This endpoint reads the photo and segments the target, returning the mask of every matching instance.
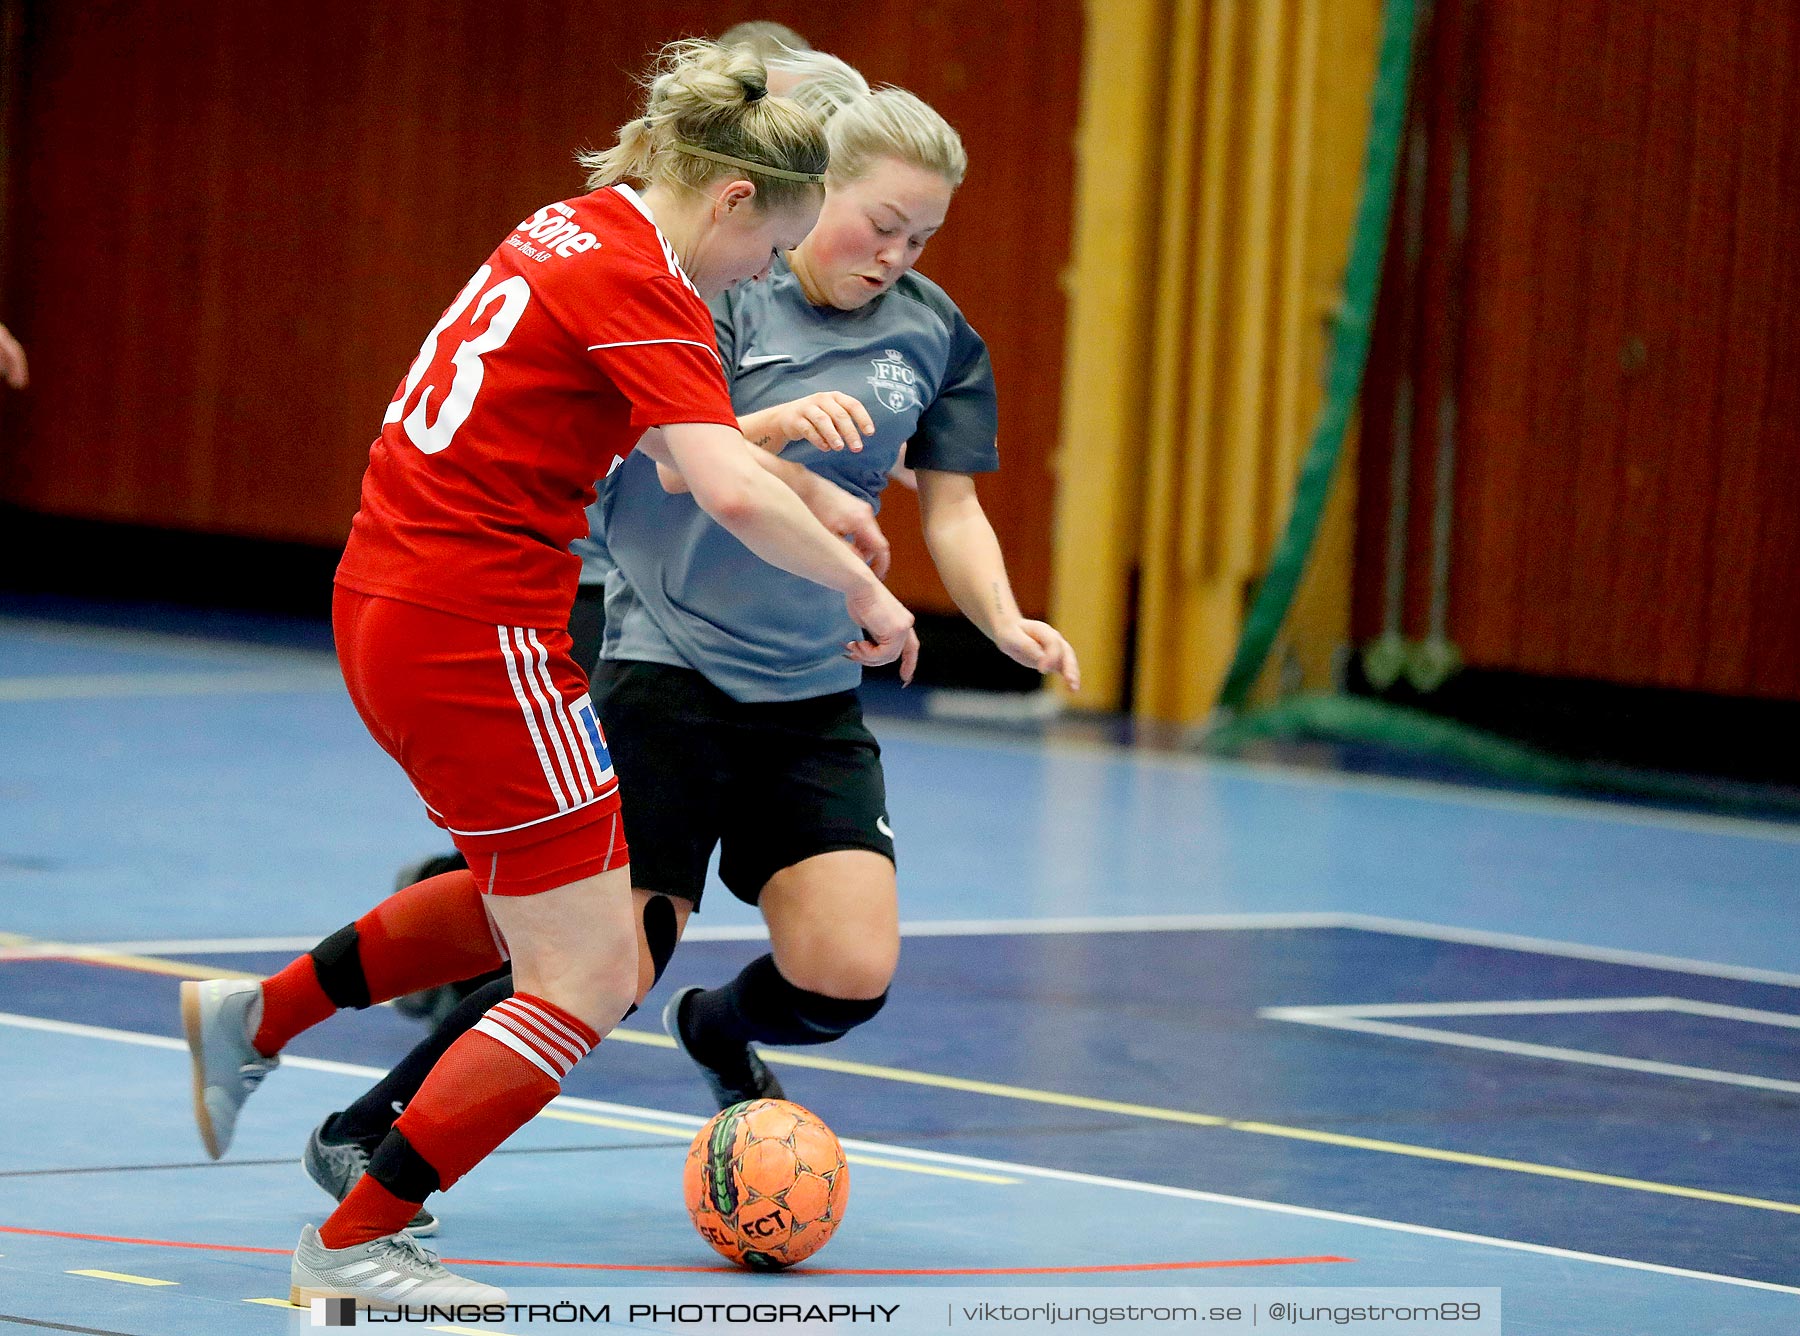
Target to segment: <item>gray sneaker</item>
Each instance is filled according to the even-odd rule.
[[[323,1122],[310,1136],[303,1155],[302,1165],[312,1180],[336,1200],[341,1202],[368,1167],[371,1154],[358,1142],[328,1142],[323,1135],[326,1126]],[[404,1230],[415,1237],[427,1237],[437,1233],[440,1223],[433,1213],[421,1207]]]
[[[306,1309],[314,1298],[350,1298],[360,1307],[381,1309],[441,1307],[506,1303],[506,1294],[502,1289],[455,1275],[444,1268],[434,1254],[404,1232],[341,1249],[329,1249],[320,1242],[316,1229],[310,1224],[304,1227],[291,1264],[290,1304]]]
[[[721,1110],[748,1100],[786,1098],[782,1085],[750,1045],[744,1044],[741,1058],[725,1066],[715,1067],[696,1055],[682,1029],[680,1019],[683,1006],[688,998],[703,991],[700,987],[692,986],[676,991],[665,1007],[662,1018],[663,1028],[675,1042],[678,1049],[698,1066]]]
[[[279,1065],[279,1057],[264,1057],[253,1048],[252,1037],[262,1017],[261,987],[256,980],[224,979],[180,984],[182,1018],[192,1061],[195,1120],[208,1156],[219,1160],[231,1144],[240,1107],[268,1073]]]

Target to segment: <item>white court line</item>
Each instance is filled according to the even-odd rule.
[[[1506,933],[1432,924],[1350,912],[1274,912],[1217,914],[903,921],[902,937],[965,936],[1012,936],[1102,933],[1340,929],[1483,946],[1526,953],[1625,965],[1675,973],[1800,988],[1800,974]],[[324,936],[324,932],[308,937],[157,940],[75,944],[89,950],[146,955],[310,950]],[[765,924],[715,927],[691,926],[683,936],[686,941],[750,941],[767,939]],[[0,959],[50,953],[28,946],[0,950]]]
[[[954,920],[901,922],[902,937],[1004,936],[1134,932],[1330,928],[1346,926],[1342,914],[1272,913],[1264,914],[1181,915],[1098,918],[1075,917],[1032,920]],[[303,952],[317,945],[325,933],[308,936],[139,940],[104,942],[43,942],[0,949],[0,961],[69,955],[71,951],[156,956],[172,955],[193,956],[263,952]],[[690,922],[682,941],[760,941],[769,938],[766,924],[699,926]]]
[[[133,652],[157,652],[215,661],[268,665],[277,663],[329,665],[335,668],[335,654],[332,650],[258,644],[226,637],[76,625],[56,621],[0,616],[0,636],[13,632],[79,647],[98,647]]]
[[[1294,787],[1372,793],[1474,808],[1800,844],[1800,823],[1666,811],[1591,799],[1512,793],[1438,781],[1339,773],[1193,753],[1160,751],[1118,743],[1065,738],[1027,739],[1000,737],[970,738],[963,729],[928,722],[875,715],[876,731],[884,736],[961,748],[1040,756],[1072,756],[1105,759],[1149,767],[1250,779]],[[212,659],[336,663],[330,651],[256,645],[127,629],[83,628],[29,618],[0,618],[0,633],[10,630],[68,643],[158,650]]]
[[[976,738],[948,725],[871,715],[871,727],[883,738],[1034,756],[1092,758],[1194,774],[1212,772],[1228,778],[1243,778],[1296,787],[1358,792],[1481,809],[1789,843],[1800,844],[1800,823],[1750,817],[1672,811],[1595,799],[1519,793],[1439,781],[1336,772],[1188,752],[1155,750],[1118,743],[1055,737],[1032,739],[987,736]]]
[[[335,670],[322,667],[237,672],[68,675],[0,678],[0,703],[12,703],[83,699],[297,692],[341,689],[341,678]]]
[[[1559,1046],[1544,1045],[1427,1026],[1396,1024],[1377,1017],[1456,1017],[1615,1013],[1678,1012],[1697,1016],[1800,1029],[1800,1015],[1668,997],[1606,998],[1276,1007],[1258,1008],[1258,1016],[1268,1019],[1498,1053],[1787,1093],[1800,1093],[1800,1082]]]
[[[1666,996],[1649,997],[1619,997],[1333,1005],[1265,1008],[1259,1013],[1287,1019],[1342,1016],[1356,1018],[1499,1016],[1670,1011],[1704,1017],[1800,1028],[1800,1015]]]
[[[72,949],[92,953],[148,955],[192,955],[306,951],[319,944],[325,933],[312,936],[144,940],[131,942],[94,942],[46,941],[0,949],[0,960],[65,955]]]
[[[1374,932],[1498,948],[1529,953],[1628,965],[1665,971],[1800,988],[1800,973],[1740,966],[1648,952],[1601,947],[1511,933],[1447,926],[1359,913],[1347,913],[1338,925]]]
[[[105,942],[40,941],[0,948],[0,961],[102,954],[150,956],[197,956],[270,952],[297,953],[308,951],[319,944],[330,929],[307,935],[232,938],[158,939]],[[766,940],[769,935],[765,924],[691,928],[683,935],[683,941],[705,941]]]
[[[1800,1295],[1797,1287],[1531,1243],[1307,1207],[998,1160],[849,1139],[841,1143],[848,1149],[962,1168],[1210,1203],[1498,1248],[1739,1287]],[[187,1043],[172,1038],[0,1012],[0,1026],[184,1052]],[[600,1114],[660,1122],[686,1129],[696,1129],[707,1121],[701,1117],[577,1097],[559,1096],[553,1103]],[[386,1074],[379,1068],[284,1055],[283,1066],[374,1079]]]

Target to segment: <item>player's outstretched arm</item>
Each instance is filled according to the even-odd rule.
[[[918,468],[917,475],[922,526],[927,547],[946,588],[964,614],[1010,658],[1041,673],[1059,673],[1072,691],[1080,688],[1079,664],[1073,648],[1054,626],[1022,617],[1011,589],[998,540],[978,498],[973,476]]]
[[[827,530],[843,537],[880,580],[885,578],[891,559],[890,545],[877,520],[873,506],[801,464],[786,459],[765,449],[756,449],[752,456],[759,466],[789,487]],[[678,494],[690,491],[684,476],[672,464],[657,463],[660,484],[667,493]],[[651,443],[646,452],[656,456],[655,443],[661,440],[660,430],[652,429],[639,444]]]
[[[792,491],[758,464],[754,450],[739,433],[713,423],[664,424],[660,443],[648,436],[641,444],[654,458],[679,470],[700,507],[766,562],[844,594],[849,615],[869,638],[846,645],[848,656],[867,666],[901,659],[903,677],[917,651],[911,616],[851,547],[825,528]]]
[[[871,504],[803,465],[757,449],[753,454],[759,466],[790,488],[827,530],[844,538],[879,579],[885,579],[891,560],[890,545],[878,522],[874,508]]]

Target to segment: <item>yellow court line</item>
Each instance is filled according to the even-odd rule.
[[[1523,1161],[1262,1122],[1086,1097],[795,1053],[760,1050],[768,1062],[1038,1103],[1317,1143],[1524,1174],[1783,1213],[1800,1215],[1800,1204]],[[633,1042],[674,1044],[666,1037],[614,1030],[612,1038],[633,1034]]]
[[[1221,1116],[1061,1093],[889,1067],[782,1052],[758,1051],[771,1062],[974,1093],[1065,1107],[1209,1127],[1230,1127],[1233,1121]]]
[[[627,1131],[657,1135],[686,1140],[692,1140],[695,1131],[660,1124],[641,1122],[607,1116],[583,1113],[547,1106],[536,1116],[543,1118],[573,1122]]]
[[[757,1050],[770,1063],[807,1068],[1054,1105],[1212,1127],[1231,1126],[1231,1119],[1219,1116],[1007,1085],[998,1083],[768,1049]],[[636,1030],[615,1029],[607,1038],[651,1046],[674,1048],[673,1039]]]
[[[250,1304],[274,1307],[292,1311],[310,1311],[306,1308],[292,1304],[289,1300],[269,1297],[271,1298],[251,1298],[243,1301]]]
[[[1612,1187],[1800,1215],[1800,1204],[1778,1201],[1524,1161],[1466,1153],[1257,1122],[1229,1123],[1230,1130],[1369,1150]]]
[[[1610,1174],[1250,1120],[1110,1100],[788,1052],[762,1050],[766,1062],[1068,1108],[1315,1143],[1522,1174],[1800,1216],[1800,1204]],[[148,957],[91,953],[84,959],[192,978],[262,976]],[[546,1109],[540,1116],[663,1135],[690,1135],[654,1125]],[[612,1031],[609,1040],[673,1049],[673,1041],[663,1034],[621,1028]],[[57,946],[0,934],[0,940],[15,945]],[[959,1171],[955,1175],[988,1182],[981,1176]],[[79,947],[68,947],[58,953],[75,954]],[[906,1165],[913,1172],[927,1172],[922,1166]]]
[[[67,946],[54,954],[82,961],[187,979],[231,978],[236,979],[261,979],[266,977],[258,973],[234,970],[208,964],[200,964],[108,952],[91,951],[78,946]]]
[[[231,978],[258,979],[265,977],[258,973],[227,969],[219,966],[91,949],[80,944],[38,940],[11,934],[0,934],[0,950],[30,948],[29,953],[11,957],[18,960],[41,958],[62,958],[187,979]]]
[[[1233,1121],[1225,1117],[1020,1087],[970,1079],[759,1048],[759,1053],[768,1062],[1021,1100],[1203,1126],[1226,1127]],[[615,1029],[606,1038],[650,1046],[675,1048],[673,1040],[668,1037],[635,1030]]]
[[[176,1286],[179,1282],[96,1269],[67,1270],[66,1274],[102,1279],[111,1281],[151,1287]]]
[[[1021,1179],[988,1173],[862,1155],[846,1154],[848,1163],[991,1184],[1016,1185]],[[687,1129],[600,1115],[582,1113],[550,1107],[540,1111],[539,1117],[605,1127],[613,1129],[666,1136],[674,1139],[691,1141],[694,1133]]]
[[[665,1034],[619,1028],[615,1028],[605,1037],[608,1042],[617,1041],[647,1046],[671,1049],[675,1048],[674,1041]]]

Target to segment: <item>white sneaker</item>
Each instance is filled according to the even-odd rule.
[[[251,1042],[262,1013],[261,985],[255,980],[223,979],[180,984],[182,1018],[192,1061],[195,1118],[204,1146],[211,1159],[220,1159],[233,1139],[238,1112],[247,1098],[279,1063],[279,1057],[263,1057]]]
[[[352,1298],[359,1307],[385,1309],[500,1304],[507,1302],[503,1289],[455,1275],[444,1268],[435,1254],[403,1232],[342,1249],[326,1248],[320,1241],[315,1227],[305,1225],[292,1261],[290,1303],[304,1309],[316,1298]]]

